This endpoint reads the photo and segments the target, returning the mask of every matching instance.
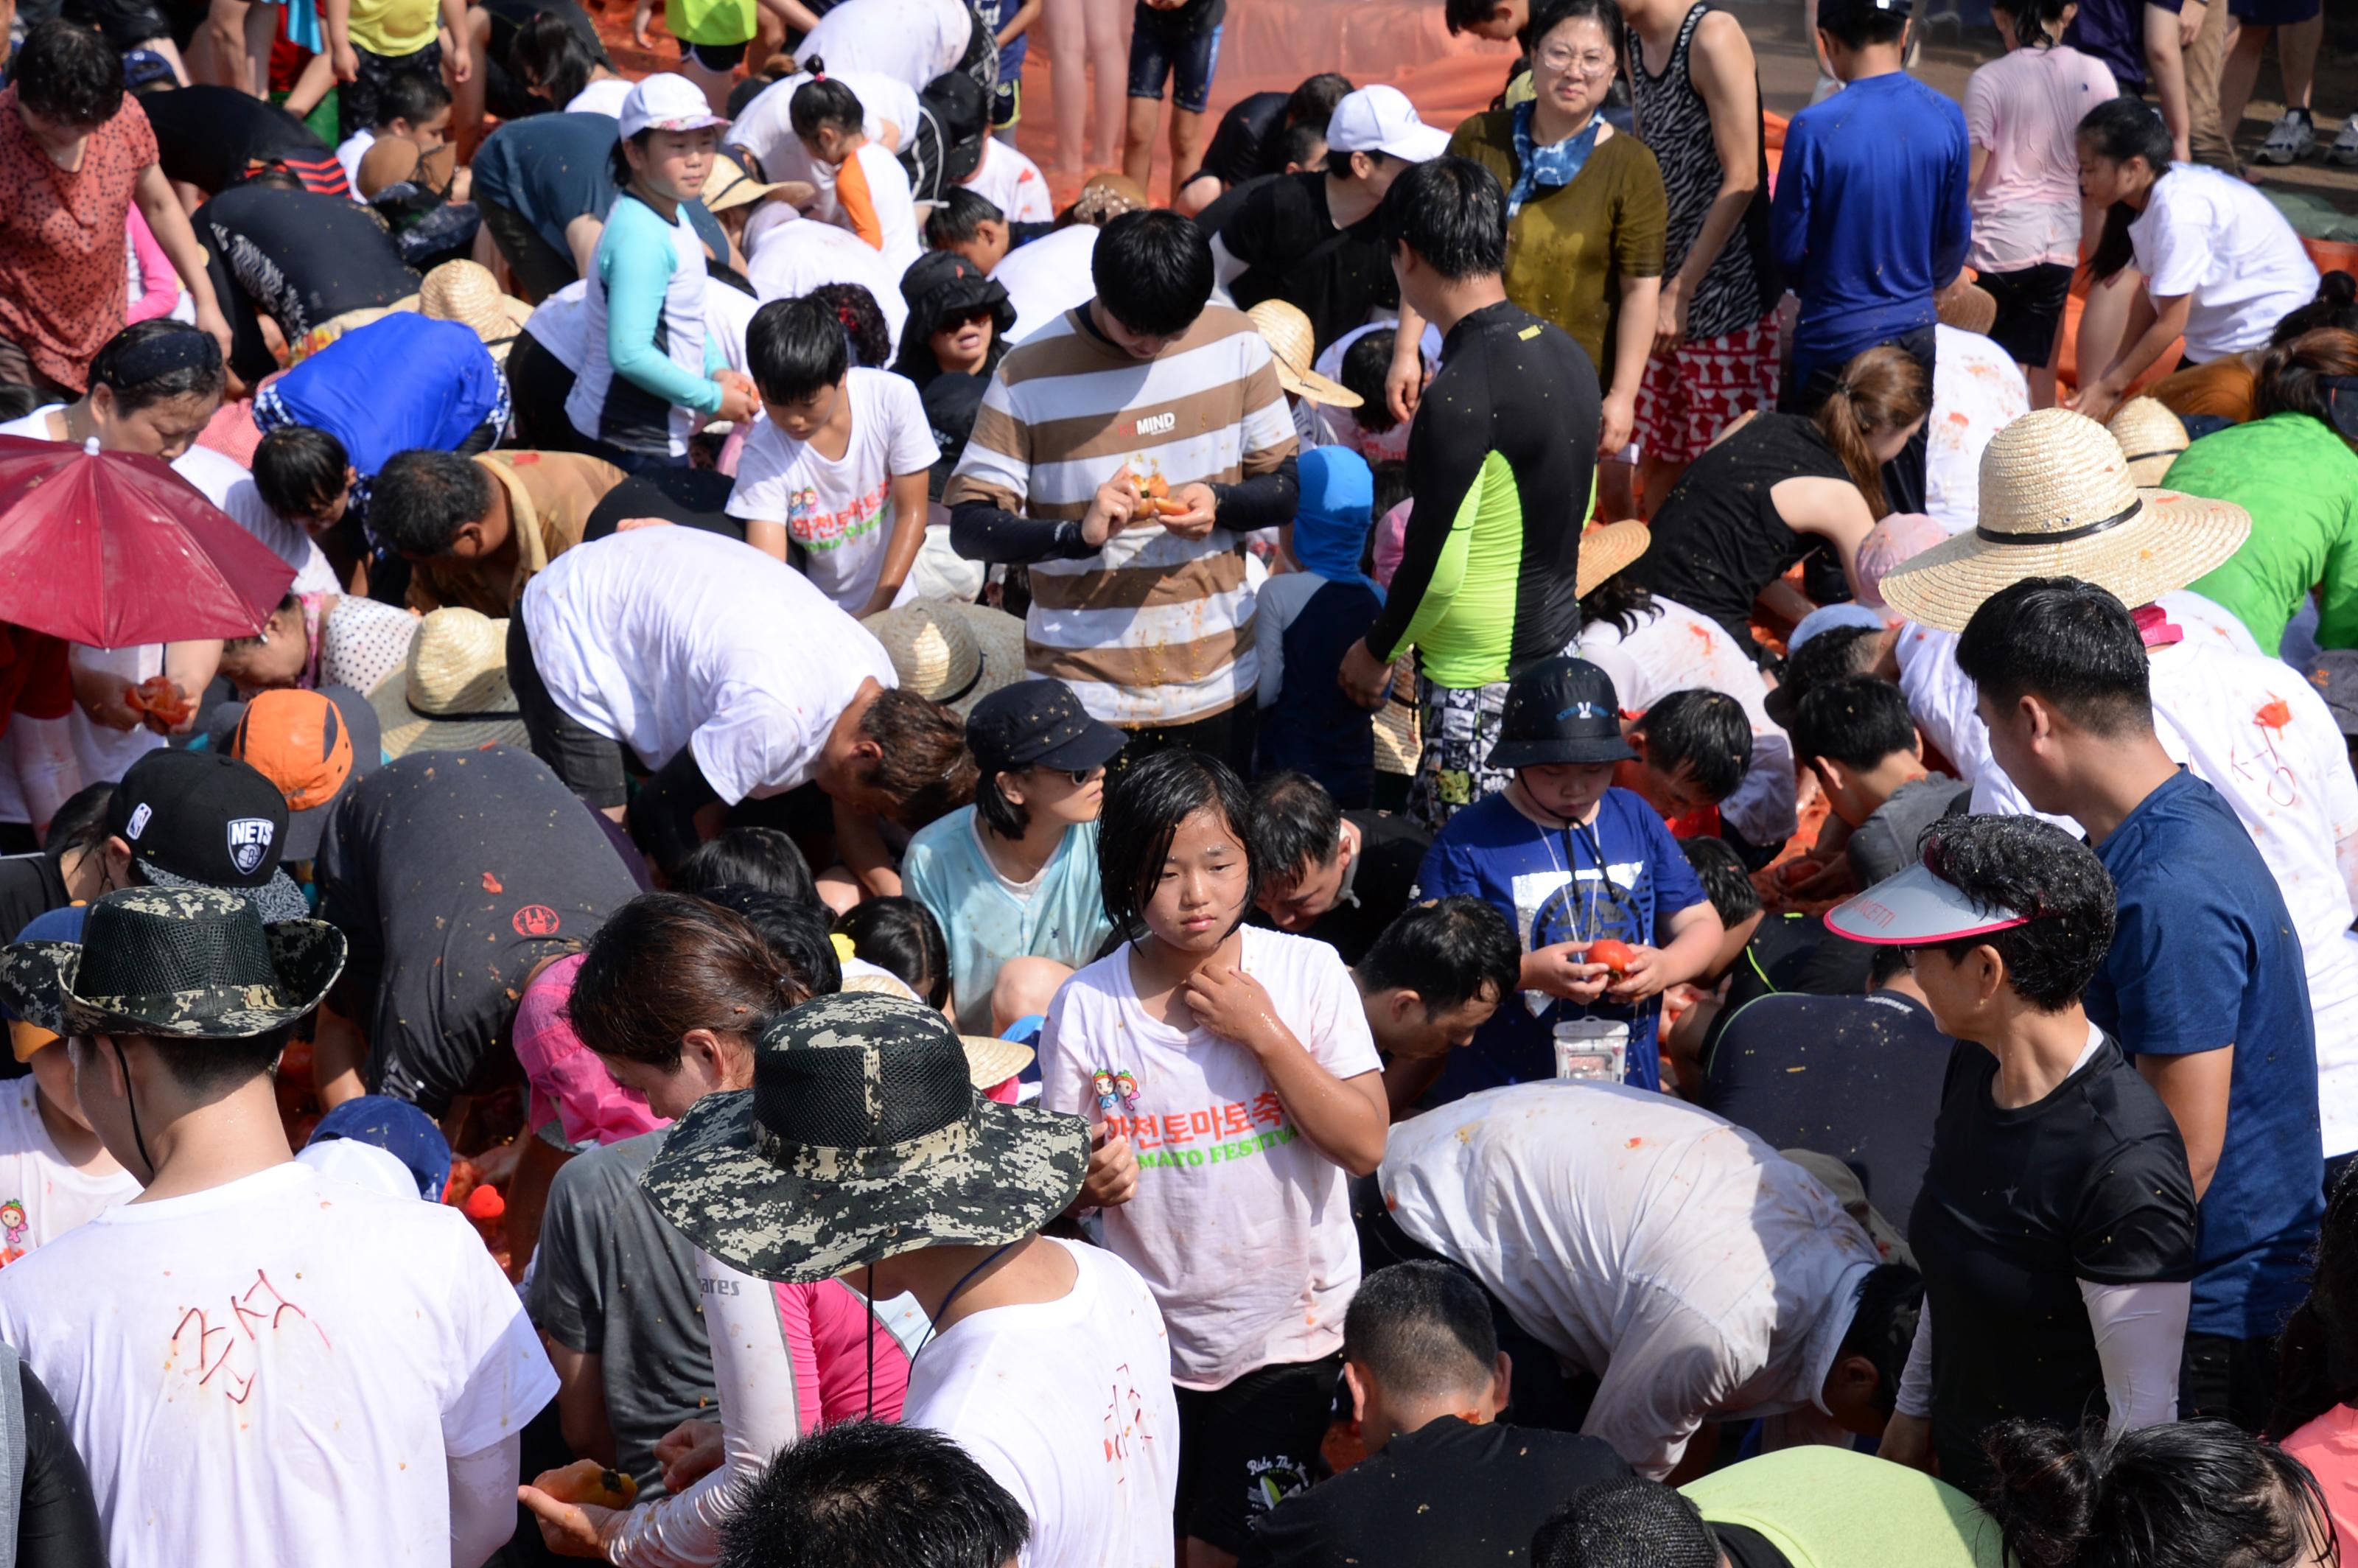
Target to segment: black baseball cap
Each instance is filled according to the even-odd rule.
[[[1585,764],[1635,760],[1638,755],[1622,736],[1617,697],[1610,677],[1598,666],[1573,656],[1560,655],[1537,664],[1514,678],[1508,691],[1498,736],[1489,754],[1489,766],[1501,769],[1563,764]]]
[[[1818,16],[1819,26],[1823,27],[1832,21],[1844,21],[1855,16],[1879,13],[1906,20],[1912,14],[1912,0],[1820,0]]]
[[[308,902],[279,867],[290,821],[286,799],[278,787],[250,764],[220,752],[167,749],[152,751],[134,763],[116,787],[108,807],[108,832],[126,841],[140,877],[155,886],[213,888],[252,896],[267,921],[307,917]]]
[[[976,704],[966,720],[968,744],[982,777],[1039,766],[1078,773],[1109,763],[1127,745],[1124,732],[1088,715],[1069,686],[1056,679],[1036,678],[1018,682],[990,693]]]

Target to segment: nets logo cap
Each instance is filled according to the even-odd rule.
[[[276,786],[248,763],[217,752],[165,749],[148,752],[127,771],[109,803],[108,830],[129,844],[135,861],[149,881],[163,884],[193,883],[245,892],[264,886],[277,871],[288,820],[286,800]]]

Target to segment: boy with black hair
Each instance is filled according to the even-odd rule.
[[[772,301],[756,312],[747,330],[747,358],[766,408],[745,442],[727,511],[746,523],[745,542],[800,568],[828,599],[856,618],[881,612],[901,599],[925,533],[931,468],[941,456],[914,384],[883,370],[851,365],[844,331],[833,309],[809,298]]]
[[[1031,1539],[1031,1526],[1017,1500],[952,1438],[921,1426],[860,1419],[821,1430],[783,1451],[746,1487],[723,1528],[718,1568],[1011,1568]]]
[[[471,456],[418,448],[388,460],[371,488],[369,525],[388,549],[411,564],[408,603],[423,611],[449,604],[472,609],[494,619],[507,619],[533,576],[589,536],[602,503],[627,481],[622,471],[601,460],[579,453],[497,450]]]
[[[1290,770],[1263,776],[1254,782],[1251,832],[1257,840],[1265,875],[1256,892],[1255,923],[1329,943],[1347,964],[1357,965],[1410,898],[1433,836],[1391,812],[1340,809],[1327,789],[1305,773]]]
[[[1834,816],[1850,829],[1844,851],[1858,889],[1868,888],[1917,862],[1920,835],[1934,820],[1968,808],[1972,787],[1924,765],[1924,741],[1898,687],[1871,676],[1852,676],[1813,686],[1802,695],[1791,735],[1797,757],[1814,772]]]
[[[1347,78],[1328,71],[1307,78],[1290,93],[1269,92],[1249,94],[1224,112],[1194,173],[1174,184],[1174,208],[1190,215],[1200,214],[1225,192],[1259,178],[1310,168],[1315,158],[1295,157],[1297,132],[1314,133],[1323,147],[1325,129],[1340,100],[1353,90]]]
[[[955,252],[973,263],[987,275],[1005,255],[1012,245],[1011,229],[1003,211],[988,198],[963,186],[952,186],[933,205],[925,222],[924,237],[929,250]]]
[[[1385,1087],[1390,1110],[1395,1119],[1404,1114],[1447,1054],[1470,1044],[1476,1033],[1509,999],[1520,982],[1520,950],[1514,931],[1499,910],[1474,897],[1454,896],[1412,904],[1390,923],[1353,968],[1371,1034],[1385,1062]]]
[[[1725,692],[1697,687],[1669,693],[1638,716],[1624,720],[1625,734],[1637,756],[1616,770],[1615,784],[1644,797],[1669,821],[1690,832],[1718,825],[1716,806],[1736,790],[1751,766],[1753,736],[1751,721],[1738,700]]]
[[[332,432],[308,425],[287,425],[265,432],[254,449],[252,466],[254,485],[263,501],[282,517],[297,521],[314,535],[329,534],[344,519],[357,474],[341,440]]]
[[[1775,263],[1801,301],[1792,361],[1779,407],[1788,413],[1810,414],[1824,402],[1854,356],[1880,343],[1895,343],[1933,373],[1936,297],[1958,278],[1970,242],[1970,148],[1963,113],[1955,101],[1906,75],[1902,62],[1911,0],[1822,0],[1817,19],[1818,44],[1844,91],[1796,113],[1789,128],[1771,209],[1770,235]],[[1926,440],[1920,430],[1883,472],[1887,496],[1895,513],[1924,511]]]

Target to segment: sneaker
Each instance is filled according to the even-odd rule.
[[[2258,161],[2277,165],[2289,165],[2306,157],[2316,148],[2317,140],[2311,116],[2297,111],[2288,111],[2276,121],[2256,155]]]
[[[2339,135],[2325,155],[2330,163],[2345,166],[2358,166],[2358,112],[2346,118]]]

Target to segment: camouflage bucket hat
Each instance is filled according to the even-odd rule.
[[[308,919],[265,924],[254,900],[216,888],[155,888],[117,890],[92,904],[80,943],[48,941],[16,943],[0,949],[0,1000],[18,1017],[58,1034],[119,1033],[180,1039],[239,1039],[265,1033],[301,1018],[318,1005],[344,968],[347,946],[342,933],[328,923]]]
[[[773,1020],[756,1044],[752,1089],[704,1096],[670,1130],[641,1184],[662,1216],[708,1253],[755,1277],[785,1282],[818,1282],[866,1263],[936,1245],[1001,1245],[1033,1233],[1078,1195],[1088,1157],[1088,1130],[1081,1119],[989,1101],[976,1094],[958,1037],[940,1012],[917,1003],[866,992],[818,998]]]

